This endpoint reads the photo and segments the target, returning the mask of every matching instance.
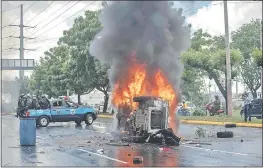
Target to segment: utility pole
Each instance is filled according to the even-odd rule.
[[[228,19],[228,16],[227,1],[224,1],[224,13],[225,31],[225,36],[226,54],[226,83],[227,99],[227,103],[226,101],[227,107],[227,114],[231,116],[232,114],[232,90],[231,73],[230,55],[229,32]]]
[[[20,48],[17,50],[20,50],[20,60],[23,60],[24,58],[24,51],[26,50],[35,51],[32,49],[25,49],[24,46],[24,39],[36,39],[34,38],[30,38],[24,37],[24,35],[23,31],[24,27],[33,28],[35,28],[35,26],[33,27],[29,26],[25,26],[23,23],[23,4],[21,4],[20,11],[20,24],[18,25],[7,25],[9,26],[13,26],[20,27],[20,36],[18,37],[10,36],[8,37],[19,38],[20,40]],[[24,77],[24,70],[19,70],[19,75],[20,83],[21,81]],[[8,48],[11,49],[17,49],[15,48]],[[22,63],[22,61],[19,62]],[[20,66],[22,66],[21,64]]]
[[[263,65],[261,65],[261,99],[263,99]],[[262,53],[262,22],[261,20],[260,27],[260,49]]]

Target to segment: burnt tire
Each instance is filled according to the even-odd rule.
[[[38,125],[41,127],[47,127],[49,124],[49,118],[46,116],[41,116],[38,120]]]
[[[217,132],[217,137],[220,138],[233,138],[234,135],[233,132],[229,131],[226,131],[222,132]]]
[[[225,128],[231,128],[236,127],[236,124],[225,124]]]
[[[85,115],[85,120],[84,120],[87,125],[91,125],[93,123],[94,119],[92,115],[93,114],[89,114]]]

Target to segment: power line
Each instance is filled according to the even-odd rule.
[[[82,11],[86,8],[92,4],[96,2],[97,1],[94,1],[84,7],[80,10],[75,13],[66,19],[52,27],[44,32],[40,34],[35,38],[37,38],[51,30],[56,27],[62,23],[66,21],[78,13]]]
[[[37,2],[35,1],[24,11],[24,16],[28,10]]]
[[[35,43],[39,42],[52,40],[60,38],[61,37],[55,37],[53,38],[45,39],[39,40],[35,40],[30,42],[24,43],[27,44]],[[15,44],[12,44],[4,46],[2,47],[11,46],[11,48],[16,47],[14,46],[19,45],[19,43]]]
[[[62,9],[68,4],[72,1],[70,1],[68,2],[61,7],[57,10],[55,10],[57,11],[53,13],[47,17],[47,18],[40,21],[36,24],[36,26],[40,26],[38,25],[45,22],[44,21],[48,19],[53,15],[55,14]]]
[[[73,5],[68,8],[63,12],[56,17],[52,20],[50,21],[39,29],[31,34],[30,34],[29,38],[30,37],[37,32],[41,30],[55,20],[60,16],[66,12],[80,2],[81,1],[77,1],[77,2],[73,4]]]
[[[49,4],[37,14],[29,21],[25,24],[29,25],[27,24],[29,23],[33,20],[44,11],[52,4],[56,1],[53,1]]]

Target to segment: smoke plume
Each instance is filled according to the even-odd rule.
[[[96,36],[90,47],[90,54],[98,59],[103,63],[111,64],[111,68],[109,74],[111,86],[114,86],[122,74],[125,78],[125,72],[129,64],[128,58],[134,51],[136,54],[136,58],[139,62],[147,64],[147,70],[149,73],[158,68],[160,68],[173,86],[175,90],[179,90],[181,74],[183,67],[179,59],[180,54],[190,46],[190,29],[185,23],[185,19],[182,15],[182,10],[171,9],[167,1],[119,1],[117,2],[113,2],[102,10],[99,18],[103,28]]]

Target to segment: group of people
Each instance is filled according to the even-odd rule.
[[[24,95],[26,94],[21,94],[18,101],[18,107],[16,113],[17,111],[16,117],[22,117],[27,110],[30,109],[45,109],[50,108],[50,103],[48,99],[45,95],[37,96],[31,96],[30,94]]]

